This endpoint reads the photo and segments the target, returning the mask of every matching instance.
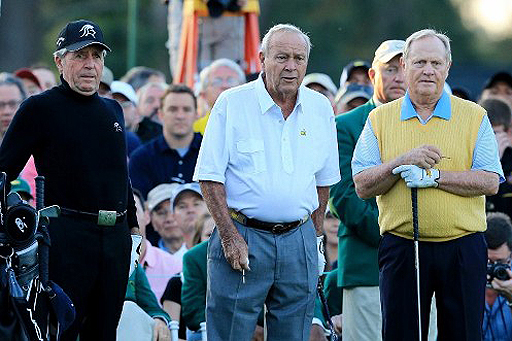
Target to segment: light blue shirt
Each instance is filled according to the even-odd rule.
[[[498,296],[491,309],[487,303],[485,305],[483,324],[484,341],[508,341],[512,340],[512,321],[511,308],[506,304],[506,300],[503,296]]]
[[[500,177],[500,182],[505,181],[499,157],[497,142],[494,133],[487,115],[485,115],[482,120],[478,133],[472,160],[472,170],[482,170],[497,173]],[[382,164],[378,141],[372,128],[370,120],[367,120],[360,137],[355,148],[352,160],[352,176],[366,169]],[[448,93],[443,92],[431,116],[424,120],[418,115],[407,92],[402,103],[401,112],[401,121],[417,118],[424,126],[434,116],[447,120],[451,119],[451,101]]]

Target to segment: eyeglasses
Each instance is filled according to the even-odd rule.
[[[0,102],[0,110],[3,110],[6,106],[13,110],[17,108],[17,107],[21,102],[21,100],[12,100],[10,101],[4,102]]]
[[[210,85],[215,87],[219,87],[224,84],[225,84],[230,87],[233,87],[239,85],[239,80],[233,77],[229,77],[225,79],[218,77],[216,78],[214,78],[210,83]]]

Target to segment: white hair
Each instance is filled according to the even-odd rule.
[[[270,46],[270,42],[272,37],[275,33],[284,31],[287,32],[291,32],[296,33],[302,36],[307,46],[307,57],[309,57],[310,52],[312,45],[309,36],[305,33],[299,28],[291,24],[277,24],[269,29],[263,38],[261,44],[260,50],[265,57],[267,55]]]
[[[230,68],[238,74],[239,81],[239,85],[245,83],[246,79],[244,72],[241,67],[237,63],[230,59],[225,58],[221,58],[214,61],[200,72],[199,79],[198,89],[197,89],[196,93],[200,93],[202,91],[206,88],[208,84],[209,76],[212,72],[214,70],[219,67],[224,66]]]
[[[167,90],[169,86],[165,83],[161,82],[149,82],[144,85],[137,90],[136,93],[139,102],[143,101],[142,100],[142,98],[146,91],[150,89],[151,88],[156,87],[160,89],[165,91]]]
[[[77,52],[75,51],[70,51],[66,48],[61,48],[53,53],[54,58],[55,57],[58,57],[62,59],[68,52]],[[108,50],[104,49],[102,51],[102,56],[105,57],[106,57],[107,53],[107,51]]]
[[[403,56],[406,61],[410,50],[411,43],[415,41],[423,38],[430,37],[435,37],[439,39],[443,44],[445,48],[446,54],[446,59],[448,63],[451,63],[452,58],[451,56],[450,39],[444,34],[436,31],[432,29],[423,29],[412,34],[408,37],[405,43],[404,52]]]

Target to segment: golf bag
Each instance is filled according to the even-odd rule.
[[[44,189],[44,177],[36,177],[36,188],[37,210],[21,199],[17,193],[11,193],[7,195],[7,175],[1,172],[0,177],[0,340],[22,341],[29,340],[47,341],[51,339],[58,340],[63,330],[69,327],[73,321],[75,316],[74,305],[60,287],[48,279],[48,266],[50,241],[47,229],[50,217],[58,217],[60,210],[58,206],[44,207],[43,195]]]

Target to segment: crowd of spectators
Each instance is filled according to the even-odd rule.
[[[157,335],[162,323],[167,324],[172,320],[179,321],[179,340],[201,340],[201,322],[205,322],[206,272],[208,238],[214,227],[214,222],[206,207],[198,184],[191,181],[211,108],[222,91],[244,83],[246,78],[237,60],[222,58],[211,61],[211,56],[205,56],[200,59],[202,70],[195,90],[181,84],[168,84],[162,71],[140,66],[127,71],[119,80],[105,67],[99,94],[117,100],[123,109],[126,123],[127,158],[137,209],[139,226],[143,237],[139,267],[130,277],[126,297],[127,302],[119,328],[119,340],[134,340],[134,335]],[[512,75],[506,71],[491,75],[477,101],[487,112],[498,142],[502,165],[507,181],[501,184],[498,194],[487,198],[487,209],[489,213],[486,237],[489,247],[489,264],[502,263],[508,265],[508,279],[489,278],[484,324],[485,340],[503,340],[512,338],[512,274],[510,270],[512,243],[510,217],[512,213]],[[302,84],[325,95],[331,102],[336,115],[342,115],[376,98],[374,93],[375,67],[364,60],[354,60],[343,68],[338,87],[327,74],[314,72],[307,75]],[[56,70],[41,65],[0,73],[0,142],[22,100],[57,85]],[[339,219],[329,210],[324,222],[328,268],[325,291],[337,332],[342,332],[342,293],[337,280],[339,262],[344,261],[346,255],[338,254]],[[35,166],[29,161],[19,179],[12,183],[12,190],[18,192],[29,204],[33,202]],[[327,340],[329,333],[318,302],[310,340]],[[262,328],[258,327],[254,335],[255,340],[262,340]],[[464,91],[454,89],[453,94],[464,97]],[[138,316],[147,316],[147,322],[140,323]],[[216,23],[203,22],[203,30]],[[453,92],[447,84],[444,91]]]

